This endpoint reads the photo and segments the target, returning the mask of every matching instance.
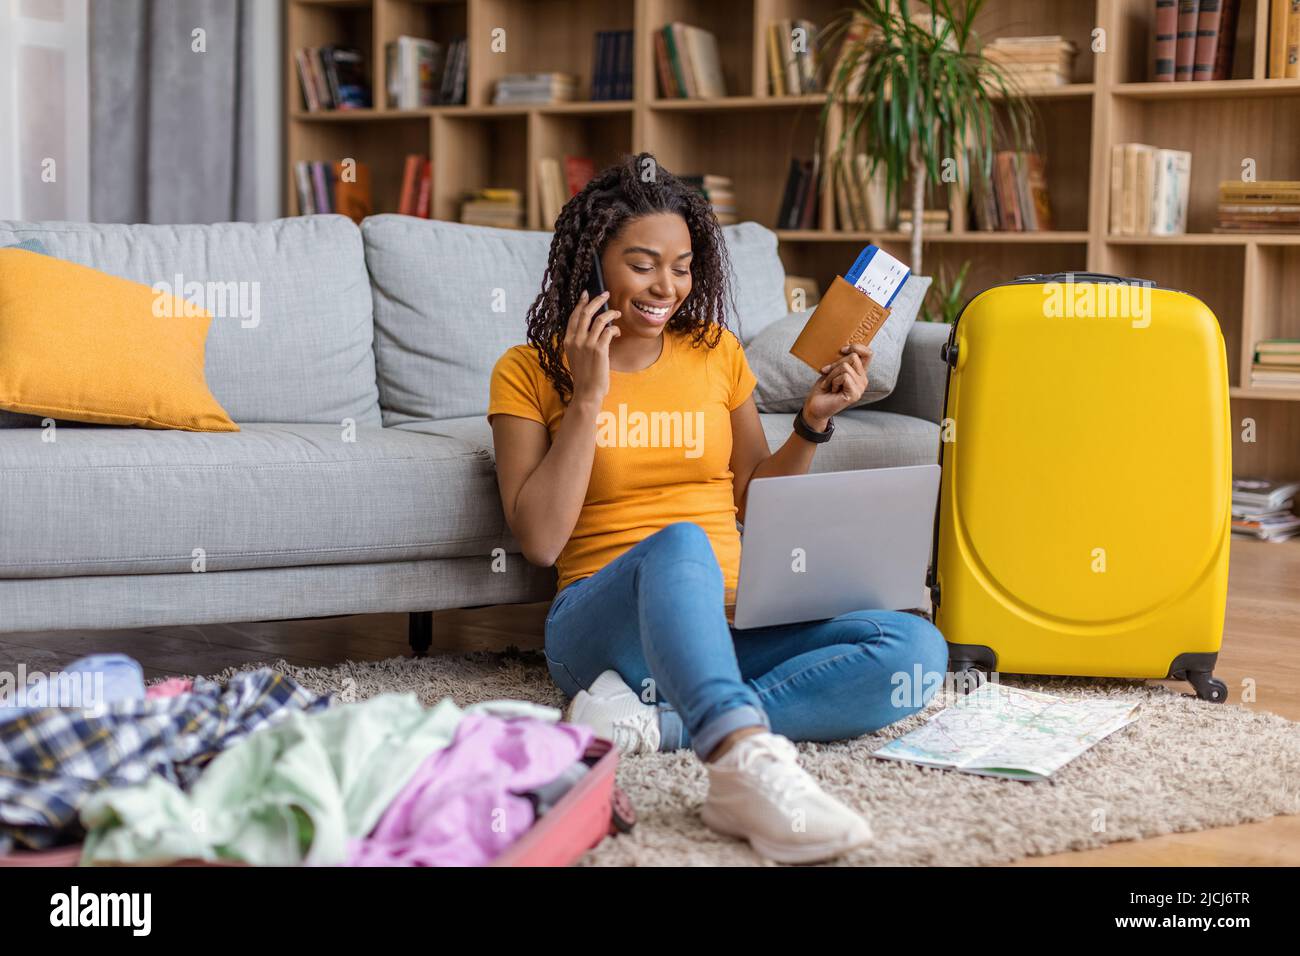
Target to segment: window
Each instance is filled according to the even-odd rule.
[[[87,0],[0,0],[0,219],[87,221],[89,217],[89,104],[87,34]]]

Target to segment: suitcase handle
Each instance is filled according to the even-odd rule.
[[[1077,282],[1154,284],[1151,280],[1138,279],[1096,272],[1062,272],[1046,274],[1033,274],[1018,276],[1012,280],[1012,284],[1027,284],[1053,281],[1057,282],[1072,281]]]

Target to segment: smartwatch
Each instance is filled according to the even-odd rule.
[[[813,430],[802,417],[802,410],[798,410],[794,419],[794,431],[801,437],[813,443],[824,443],[830,440],[834,430],[833,417],[828,419],[826,430],[822,432]]]

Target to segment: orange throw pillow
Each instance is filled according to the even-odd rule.
[[[194,431],[239,431],[207,387],[204,369],[206,339],[212,315],[182,299],[88,267],[22,249],[0,249],[0,408],[20,413],[87,422]]]

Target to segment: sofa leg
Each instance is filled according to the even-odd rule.
[[[418,658],[425,657],[431,645],[433,625],[431,611],[410,612],[408,627],[408,639],[413,652],[413,656]]]

